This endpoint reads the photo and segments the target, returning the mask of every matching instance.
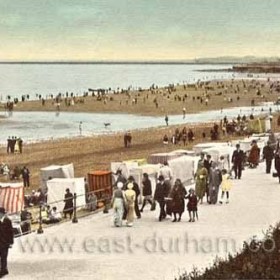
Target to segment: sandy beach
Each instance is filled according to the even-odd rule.
[[[62,97],[59,103],[59,110],[69,112],[115,113],[127,113],[140,115],[157,116],[161,116],[179,114],[183,114],[183,108],[185,108],[187,113],[195,113],[203,111],[216,110],[220,110],[224,108],[250,106],[253,99],[255,105],[259,105],[265,102],[274,102],[278,99],[277,83],[269,82],[265,79],[253,80],[233,80],[201,82],[196,84],[182,85],[175,85],[174,88],[168,90],[168,87],[150,90],[132,91],[115,94],[104,94],[99,101],[97,96],[92,97],[92,92],[88,92],[89,96],[75,98],[75,104],[71,105],[71,97],[66,98],[65,93],[62,93]],[[33,101],[19,102],[13,110],[18,111],[57,111],[57,104],[55,100],[50,98],[45,101],[45,105],[42,105],[42,101]],[[66,106],[66,99],[70,106]]]

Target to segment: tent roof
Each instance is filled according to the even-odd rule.
[[[16,187],[14,188],[19,187],[23,187],[23,183],[22,182],[18,182],[14,183],[15,182],[11,183],[1,183],[0,181],[0,187]]]
[[[72,165],[72,163],[68,163],[70,164],[58,165],[52,165],[45,167],[44,167],[40,169],[44,171],[45,170],[51,170],[58,169],[62,167]]]
[[[82,180],[84,180],[84,177],[78,177],[76,178],[54,178],[50,180],[48,180],[48,184],[50,182],[55,182],[59,183],[59,182],[63,183],[66,182],[70,182],[68,183]]]

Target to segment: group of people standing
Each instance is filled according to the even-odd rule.
[[[150,210],[152,211],[156,209],[156,201],[160,208],[158,220],[161,221],[166,218],[167,215],[174,216],[173,222],[180,222],[182,214],[185,210],[185,199],[188,199],[187,208],[189,212],[190,222],[194,222],[197,216],[197,198],[194,189],[191,188],[188,194],[180,179],[176,179],[174,185],[171,185],[171,181],[173,176],[170,168],[166,161],[164,166],[160,169],[154,195],[152,193],[152,185],[148,174],[144,172],[142,180],[142,189],[143,201],[141,209],[139,209],[138,200],[141,193],[140,189],[133,176],[129,176],[127,180],[122,174],[121,170],[117,170],[117,178],[115,184],[114,183],[115,188],[112,199],[112,205],[114,212],[114,225],[118,227],[122,226],[123,220],[126,220],[126,225],[130,227],[133,226],[134,218],[134,213],[139,220],[146,205],[150,203]]]
[[[8,155],[10,153],[14,154],[15,153],[22,153],[23,149],[23,140],[19,137],[14,136],[10,137],[10,135],[7,140],[7,151]]]
[[[224,167],[224,157],[221,156],[219,162],[217,163],[211,160],[211,156],[206,154],[206,156],[202,153],[199,161],[198,162],[197,170],[195,176],[195,192],[198,198],[198,202],[203,203],[203,199],[205,195],[208,203],[213,205],[218,202],[218,197],[220,186],[222,190],[222,194],[219,202],[222,204],[224,201],[224,194],[226,193],[227,198],[226,203],[229,203],[229,192],[231,188],[231,182],[229,181],[230,177],[227,171]],[[233,163],[236,160],[233,158]]]

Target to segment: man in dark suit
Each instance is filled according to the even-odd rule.
[[[13,243],[13,231],[12,224],[10,220],[5,214],[5,209],[2,207],[0,207],[0,253],[1,263],[0,278],[1,278],[8,274],[7,263],[8,251],[11,246]]]
[[[244,158],[244,154],[243,150],[240,149],[240,145],[238,144],[236,145],[236,149],[233,153],[232,158],[233,167],[235,174],[235,179],[241,179],[242,171],[242,165]]]
[[[266,165],[266,173],[269,174],[270,174],[271,170],[272,161],[274,157],[274,150],[269,141],[268,141],[266,146],[263,149],[263,159],[265,159]]]
[[[159,181],[156,186],[156,188],[154,196],[154,200],[158,202],[160,207],[160,211],[159,220],[160,221],[166,217],[165,204],[166,206],[165,198],[168,196],[169,188],[166,184],[162,175],[160,175],[158,179]]]
[[[210,203],[209,194],[209,183],[210,169],[212,165],[213,161],[211,159],[211,155],[207,155],[205,160],[204,161],[204,166],[207,170],[208,171],[208,175],[206,187],[207,202]]]

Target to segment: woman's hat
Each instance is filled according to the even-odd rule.
[[[5,214],[6,214],[5,208],[4,207],[0,207],[0,213]]]
[[[134,181],[134,177],[130,175],[128,178],[128,181]]]
[[[194,191],[194,188],[190,188],[189,191],[189,192]]]

